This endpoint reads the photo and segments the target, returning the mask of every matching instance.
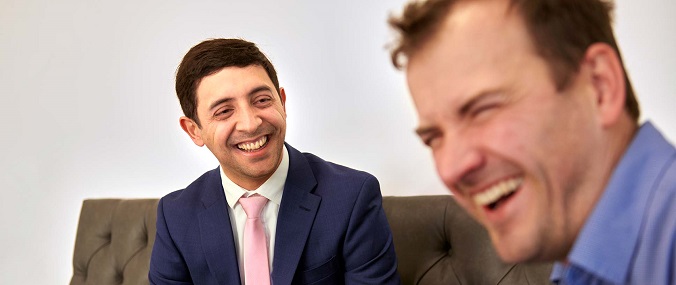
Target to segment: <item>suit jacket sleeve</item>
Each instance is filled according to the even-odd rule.
[[[150,284],[157,285],[182,285],[193,284],[186,264],[182,256],[176,246],[171,236],[165,219],[164,208],[164,198],[159,201],[157,212],[157,221],[156,225],[157,229],[156,237],[151,257],[149,274],[148,276]]]
[[[343,255],[345,259],[345,284],[400,284],[392,235],[382,205],[382,198],[378,181],[370,174],[363,184],[351,214],[346,236]]]

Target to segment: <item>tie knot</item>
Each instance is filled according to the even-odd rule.
[[[268,198],[258,195],[254,195],[247,197],[240,197],[239,201],[243,208],[248,218],[258,218],[264,206],[268,202]]]

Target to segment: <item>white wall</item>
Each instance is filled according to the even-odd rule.
[[[287,90],[288,131],[287,141],[300,150],[312,152],[333,161],[371,172],[380,179],[384,195],[446,194],[445,190],[435,175],[429,154],[412,133],[416,121],[402,74],[391,67],[385,45],[392,35],[384,22],[388,13],[398,11],[404,1],[323,1],[301,0],[212,1],[150,0],[87,1],[79,0],[0,0],[0,121],[3,125],[0,140],[0,246],[0,284],[67,284],[72,273],[71,258],[80,205],[83,199],[99,197],[158,197],[185,186],[203,172],[217,165],[207,150],[197,148],[179,128],[178,119],[181,113],[173,88],[174,71],[184,53],[201,40],[212,37],[241,37],[256,42],[277,67],[281,83]],[[651,119],[674,141],[676,134],[674,108],[676,104],[676,61],[672,51],[676,42],[675,2],[667,0],[619,1],[617,15],[617,33],[646,117]]]

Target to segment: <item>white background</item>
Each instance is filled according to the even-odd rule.
[[[120,0],[116,1],[52,0],[0,0],[0,192],[0,284],[67,284],[72,274],[72,252],[82,199],[104,197],[158,197],[184,187],[202,173],[218,165],[207,150],[195,147],[179,126],[180,108],[173,89],[175,68],[188,48],[207,38],[220,37],[240,37],[256,42],[277,68],[281,84],[287,91],[288,130],[287,141],[300,150],[314,153],[328,160],[371,172],[380,179],[383,195],[447,194],[435,174],[430,155],[413,134],[416,118],[406,88],[404,75],[392,68],[385,46],[393,37],[385,22],[387,15],[400,11],[403,0],[282,1],[270,0],[238,1]],[[667,0],[619,1],[616,17],[617,35],[646,119],[650,119],[674,141],[676,130],[674,110],[676,106],[676,62],[673,51],[676,44],[676,2]]]

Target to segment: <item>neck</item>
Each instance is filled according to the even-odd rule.
[[[580,169],[588,175],[585,175],[583,181],[572,181],[574,189],[567,206],[566,214],[569,222],[565,233],[567,242],[564,250],[560,252],[557,259],[562,260],[567,256],[582,228],[604,192],[614,171],[624,154],[627,150],[638,129],[637,124],[627,116],[623,116],[618,123],[611,127],[603,130],[602,139],[600,139],[596,145],[589,146],[591,151],[588,160],[587,169]]]

